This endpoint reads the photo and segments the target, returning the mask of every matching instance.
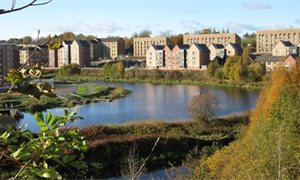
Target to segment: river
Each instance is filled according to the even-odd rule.
[[[84,118],[83,120],[79,120],[72,123],[71,126],[82,127],[86,127],[91,125],[104,124],[116,124],[125,123],[131,121],[157,120],[174,121],[181,121],[188,120],[191,118],[188,112],[188,104],[194,96],[200,93],[210,93],[215,95],[219,102],[219,108],[216,113],[216,115],[221,116],[246,111],[254,108],[259,94],[259,90],[249,90],[238,88],[227,88],[205,87],[186,85],[163,85],[136,83],[117,83],[93,81],[95,83],[107,86],[121,86],[124,88],[132,91],[132,93],[126,97],[109,102],[101,102],[78,106],[68,109],[74,111]],[[18,122],[18,126],[28,124],[29,129],[35,131],[39,129],[37,125],[33,119],[33,115],[29,113],[25,113],[24,118]],[[60,85],[56,86],[57,92],[71,92],[75,90],[75,85]],[[46,110],[56,115],[61,115],[64,108],[55,108]]]

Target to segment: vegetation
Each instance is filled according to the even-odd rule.
[[[194,96],[189,105],[189,108],[188,108],[192,116],[192,118],[200,123],[205,126],[207,126],[207,124],[210,124],[213,119],[215,115],[215,112],[217,108],[218,104],[217,98],[214,95],[210,94],[204,94],[200,93],[200,94]]]
[[[300,114],[299,108],[300,96],[300,65],[298,62],[295,67],[290,71],[286,71],[284,67],[280,67],[272,73],[271,81],[262,91],[255,110],[252,114],[250,120],[250,124],[241,139],[218,151],[213,155],[205,160],[199,167],[196,172],[196,178],[223,179],[258,179],[262,178],[271,179],[298,179],[300,172],[300,162],[299,164],[300,154],[299,142],[300,136],[299,132],[300,126],[299,122]]]
[[[0,135],[0,147],[1,155],[0,164],[1,178],[5,179],[9,178],[16,179],[34,179],[41,178],[62,179],[62,174],[66,172],[67,169],[73,173],[70,174],[74,176],[74,170],[83,168],[79,160],[80,153],[87,151],[88,147],[84,137],[80,135],[78,129],[76,129],[61,131],[61,128],[65,128],[68,123],[78,118],[75,113],[70,113],[65,110],[64,116],[54,116],[49,113],[45,117],[40,113],[35,113],[35,119],[37,123],[41,128],[39,133],[35,134],[28,130],[18,129],[14,129],[7,131]]]
[[[248,59],[250,55],[247,55],[247,51],[245,51],[246,55],[240,56],[235,56],[227,58],[226,62],[225,62],[224,66],[220,66],[217,62],[214,62],[210,63],[207,70],[207,74],[212,78],[220,79],[224,79],[224,78],[229,80],[241,82],[244,81],[248,81],[252,82],[261,81],[266,73],[265,63],[256,62],[252,62]]]
[[[70,64],[68,65],[63,65],[59,70],[59,75],[66,76],[76,75],[80,74],[80,69],[78,64]]]

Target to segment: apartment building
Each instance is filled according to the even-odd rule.
[[[151,45],[146,54],[146,67],[149,68],[157,68],[164,67],[165,64],[164,59],[164,50],[163,52],[164,46],[158,45]]]
[[[74,40],[71,45],[71,63],[73,63],[77,64],[81,67],[89,67],[90,65],[90,46],[88,42],[84,40]]]
[[[20,64],[24,64],[29,58],[32,54],[32,56],[28,64],[29,66],[37,64],[44,65],[48,63],[49,59],[49,50],[47,45],[39,45],[37,48],[36,52],[33,54],[35,47],[28,46],[26,47],[21,48],[19,51]]]
[[[279,41],[288,41],[295,45],[298,45],[300,42],[300,29],[283,29],[281,30],[267,30],[257,31],[256,39],[257,47],[257,53],[260,54],[272,54],[272,51]]]
[[[208,47],[210,51],[210,60],[213,61],[217,59],[224,59],[225,57],[225,47],[221,44],[215,44],[213,43]]]
[[[169,69],[182,69],[186,68],[186,57],[187,51],[189,47],[189,45],[177,45],[173,46],[173,47],[169,45],[169,46],[167,45],[165,49],[165,55],[166,67]]]
[[[280,40],[274,47],[272,51],[272,55],[275,56],[281,56],[296,55],[297,53],[297,46],[292,44],[291,42],[287,41],[282,41]]]
[[[240,44],[234,43],[228,43],[225,47],[225,52],[226,56],[229,56],[242,55],[243,51],[242,46],[241,48]]]
[[[210,44],[221,44],[224,46],[228,45],[230,43],[241,44],[241,38],[235,33],[223,33],[219,34],[206,34],[188,35],[184,35],[183,38],[183,43],[191,45],[195,43],[198,44],[205,44],[206,46],[210,46]]]
[[[52,67],[59,67],[63,65],[62,62],[62,57],[63,59],[62,53],[64,49],[63,46],[61,48],[52,50],[50,48],[49,51],[49,65],[47,66]]]
[[[2,79],[2,76],[7,74],[8,70],[11,68],[15,68],[19,67],[19,53],[16,45],[13,45],[5,43],[0,43],[0,76]]]
[[[104,58],[113,59],[117,58],[121,55],[125,55],[125,41],[121,38],[114,38],[111,37],[107,38],[102,38],[101,41],[103,45],[102,50],[102,55]]]
[[[187,54],[187,64],[186,62],[187,68],[192,69],[205,69],[205,68],[209,63],[210,61],[209,56],[210,52],[206,45],[204,44],[197,44],[195,43],[188,49]]]
[[[96,61],[100,59],[102,54],[102,49],[103,45],[101,41],[101,39],[96,39],[94,40],[88,40],[88,42],[90,46],[90,60],[92,61]]]
[[[134,45],[134,56],[137,57],[145,57],[147,52],[147,51],[151,45],[159,45],[163,46],[167,45],[171,45],[173,44],[171,40],[169,38],[165,37],[153,37],[155,38],[150,37],[146,37],[144,38],[134,38],[133,47]]]

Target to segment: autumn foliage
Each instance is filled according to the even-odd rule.
[[[197,169],[196,176],[200,177],[216,179],[299,179],[300,169],[300,92],[300,63],[298,62],[294,68],[289,71],[282,67],[273,72],[271,80],[262,91],[257,103],[256,109],[252,113],[249,126],[245,133],[240,140],[236,141],[230,145],[218,151],[212,156],[205,160],[205,162]]]

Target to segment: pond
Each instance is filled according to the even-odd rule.
[[[255,105],[259,94],[259,90],[249,90],[237,88],[226,88],[204,87],[185,85],[163,85],[134,83],[117,83],[94,81],[92,82],[95,83],[107,86],[120,86],[133,92],[126,97],[109,102],[102,102],[73,107],[68,110],[74,111],[84,118],[83,120],[79,120],[72,123],[71,126],[82,127],[86,127],[91,125],[108,124],[116,124],[125,123],[131,121],[157,120],[174,121],[181,121],[188,120],[191,118],[188,112],[188,104],[194,96],[200,93],[210,93],[215,95],[219,102],[219,108],[216,113],[219,116],[251,110]],[[33,115],[29,113],[25,113],[24,118],[18,122],[18,127],[28,123],[29,129],[34,131],[39,129],[37,125],[33,119]],[[60,85],[56,87],[58,92],[74,92],[77,86],[68,84],[69,85]],[[63,108],[55,108],[47,110],[47,111],[57,115],[63,114]]]

